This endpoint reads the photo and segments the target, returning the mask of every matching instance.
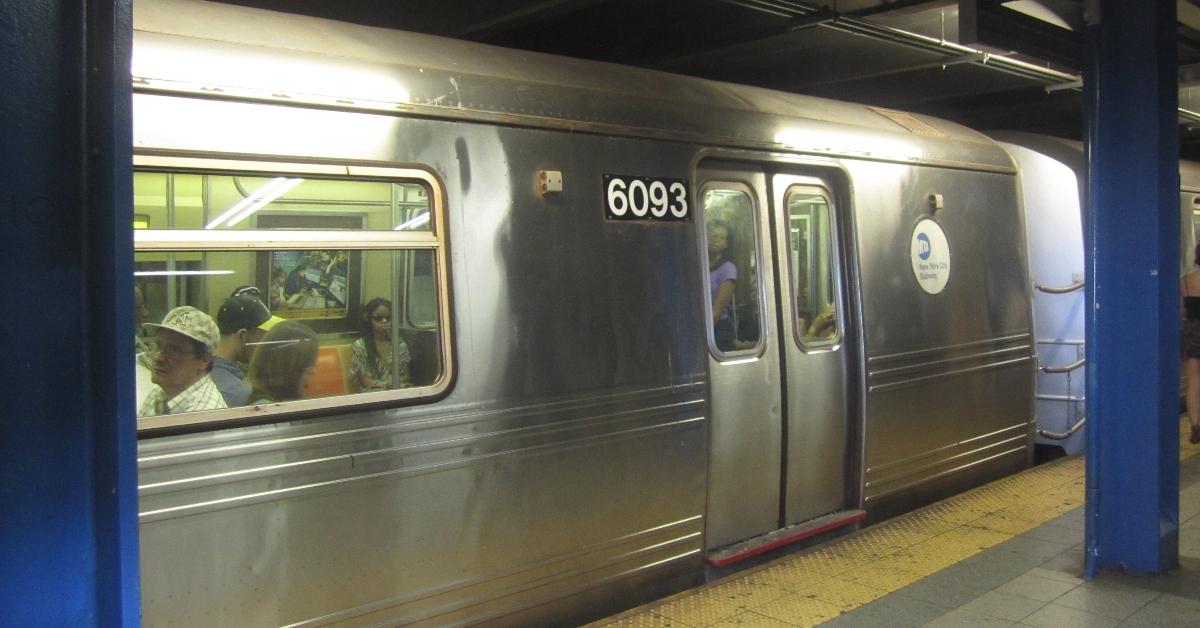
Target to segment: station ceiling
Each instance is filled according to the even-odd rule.
[[[1083,0],[490,0],[220,0],[236,4],[426,33],[514,48],[605,61],[935,115],[979,129],[1019,130],[1079,139],[1084,124],[1081,92]],[[1180,91],[1180,143],[1183,157],[1200,161],[1200,113],[1200,77],[1200,0],[1177,0]]]

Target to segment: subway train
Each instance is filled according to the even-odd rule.
[[[1036,364],[1020,179],[1010,154],[986,135],[939,119],[887,109],[196,0],[138,0],[133,11],[134,270],[142,322],[158,323],[182,305],[216,316],[230,294],[254,288],[274,316],[311,329],[311,338],[277,338],[269,331],[251,345],[250,379],[274,347],[310,347],[295,396],[184,412],[145,403],[137,418],[142,609],[146,625],[559,625],[592,619],[702,581],[706,573],[791,542],[846,530],[1027,467],[1032,462]],[[161,328],[137,326],[153,392],[183,352],[153,345]]]
[[[1035,353],[1038,365],[1035,410],[1036,421],[1035,444],[1073,456],[1086,449],[1086,411],[1085,306],[1084,291],[1085,267],[1082,200],[1085,194],[1086,161],[1082,142],[1010,131],[989,133],[1010,154],[1020,170],[1031,281]],[[1180,276],[1193,268],[1196,225],[1200,220],[1200,163],[1180,161]],[[1186,389],[1181,370],[1180,395]]]

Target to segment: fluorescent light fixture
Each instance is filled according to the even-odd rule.
[[[1041,2],[1037,0],[1014,0],[1001,3],[1006,8],[1026,15],[1033,18],[1067,30],[1074,30],[1069,23],[1051,9],[1047,7]]]
[[[179,270],[171,271],[135,271],[133,276],[138,277],[163,276],[182,276],[229,275],[233,274],[234,270]]]
[[[430,214],[426,212],[411,219],[395,227],[394,230],[400,231],[401,230],[411,230],[426,225],[430,220]]]
[[[244,220],[260,209],[281,196],[305,180],[300,178],[291,179],[280,177],[276,177],[259,188],[230,208],[206,224],[205,228],[210,230],[222,225],[231,227]]]
[[[281,196],[304,181],[301,177],[300,178],[287,179],[268,193],[263,195],[242,211],[228,220],[227,226],[231,227],[236,225]]]

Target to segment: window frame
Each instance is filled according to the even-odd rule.
[[[304,176],[351,181],[420,182],[428,191],[432,227],[426,231],[353,231],[273,230],[133,229],[134,252],[207,252],[220,251],[249,252],[301,249],[331,249],[363,251],[389,251],[399,255],[407,251],[433,251],[437,286],[437,319],[441,372],[430,385],[177,414],[151,416],[137,419],[138,438],[165,432],[198,431],[319,416],[384,406],[393,407],[439,399],[447,393],[455,379],[455,364],[453,359],[448,240],[444,184],[434,172],[420,166],[349,163],[323,163],[134,153],[133,171],[230,176]],[[408,277],[397,277],[402,291],[409,285]]]

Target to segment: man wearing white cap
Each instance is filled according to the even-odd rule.
[[[151,380],[154,385],[139,408],[138,417],[226,408],[227,404],[209,375],[213,362],[213,354],[219,339],[219,330],[214,320],[207,314],[191,306],[181,306],[170,311],[160,324],[146,323],[157,328],[157,349],[155,353]]]
[[[229,407],[245,405],[251,393],[251,385],[245,381],[244,364],[248,363],[254,344],[260,340],[263,334],[284,319],[272,315],[266,305],[252,294],[235,291],[235,295],[225,301],[217,312],[216,320],[221,337],[214,353],[214,365],[210,376]]]

